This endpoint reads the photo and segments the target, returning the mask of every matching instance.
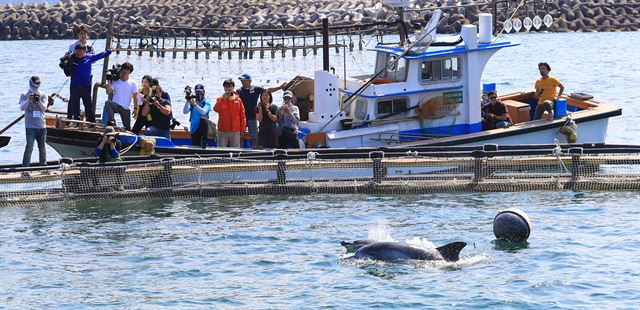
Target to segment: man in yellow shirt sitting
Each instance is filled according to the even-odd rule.
[[[560,81],[554,77],[549,75],[549,71],[551,71],[550,65],[545,62],[540,62],[538,66],[541,76],[542,77],[535,82],[535,96],[538,100],[538,104],[535,110],[534,120],[541,119],[543,112],[548,111],[548,120],[553,120],[554,115],[553,108],[554,103],[562,94],[564,90],[564,87]],[[559,92],[557,92],[557,87],[559,87]]]

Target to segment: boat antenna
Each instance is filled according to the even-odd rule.
[[[382,73],[386,71],[393,66],[401,59],[406,55],[413,52],[412,48],[418,44],[424,39],[430,36],[431,32],[436,30],[438,26],[439,26],[449,17],[449,13],[443,13],[444,15],[437,25],[422,35],[399,55],[393,60],[387,64],[384,68],[380,70],[376,73],[364,84],[353,93],[344,101],[344,105],[340,112],[342,112],[349,108],[354,99],[359,95],[368,87],[372,84],[375,79],[379,77]],[[336,115],[334,116],[319,129],[318,132],[322,132],[326,127],[338,117],[342,113],[336,113]],[[346,79],[346,75],[344,78]]]

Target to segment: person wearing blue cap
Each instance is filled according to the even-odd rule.
[[[204,149],[208,146],[208,127],[209,113],[212,108],[211,102],[205,98],[205,87],[201,84],[195,85],[195,98],[189,98],[185,104],[183,109],[183,113],[186,114],[190,113],[190,132],[192,145],[199,146]]]
[[[266,90],[271,93],[285,88],[286,83],[281,84],[283,85],[273,87],[266,89],[265,88],[252,86],[252,78],[249,74],[245,73],[238,77],[242,84],[242,87],[237,90],[238,93],[243,103],[245,109],[247,129],[251,138],[252,148],[257,148],[258,123],[256,118],[258,101],[260,97],[260,94]]]

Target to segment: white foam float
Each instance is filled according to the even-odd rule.
[[[546,14],[543,19],[543,21],[545,25],[547,28],[551,27],[553,20],[553,19],[550,14]]]
[[[513,29],[516,31],[514,32],[519,32],[522,28],[522,22],[519,18],[515,18],[512,22],[513,24]]]
[[[511,20],[507,20],[503,22],[503,27],[504,31],[508,33],[511,32],[512,28],[513,28],[513,24],[512,24]]]
[[[539,30],[542,24],[542,20],[539,16],[535,16],[533,19],[533,27],[537,30]]]
[[[526,30],[529,31],[531,29],[533,24],[531,18],[527,17],[525,17],[523,21],[523,25]]]

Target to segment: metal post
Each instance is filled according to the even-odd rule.
[[[497,0],[492,0],[492,4],[493,26],[493,35],[497,35],[498,31],[497,30]]]
[[[106,73],[109,67],[109,57],[105,57],[103,60],[103,68],[101,78],[101,83],[94,84],[92,95],[93,112],[95,116],[97,104],[97,97],[98,89],[106,84]],[[113,35],[114,13],[113,11],[110,11],[110,17],[108,26],[107,31],[107,37],[105,45],[105,49],[109,49],[111,46]]]
[[[370,158],[372,159],[373,181],[373,182],[377,183],[381,183],[386,176],[386,168],[382,160],[384,156],[384,152],[380,151],[375,151],[370,154]]]
[[[323,70],[328,72],[330,67],[329,62],[329,30],[328,19],[323,17],[322,24],[323,46]]]
[[[114,13],[115,12],[111,11],[110,10],[110,15],[109,22],[107,30],[107,37],[106,41],[105,46],[106,49],[110,48],[113,36]],[[105,84],[106,82],[106,73],[109,67],[109,57],[105,57],[103,63],[103,68],[101,78],[101,84]]]
[[[276,173],[276,184],[282,184],[280,185],[286,184],[286,164],[287,152],[286,150],[276,149],[274,152],[275,157],[278,161],[277,160]]]

